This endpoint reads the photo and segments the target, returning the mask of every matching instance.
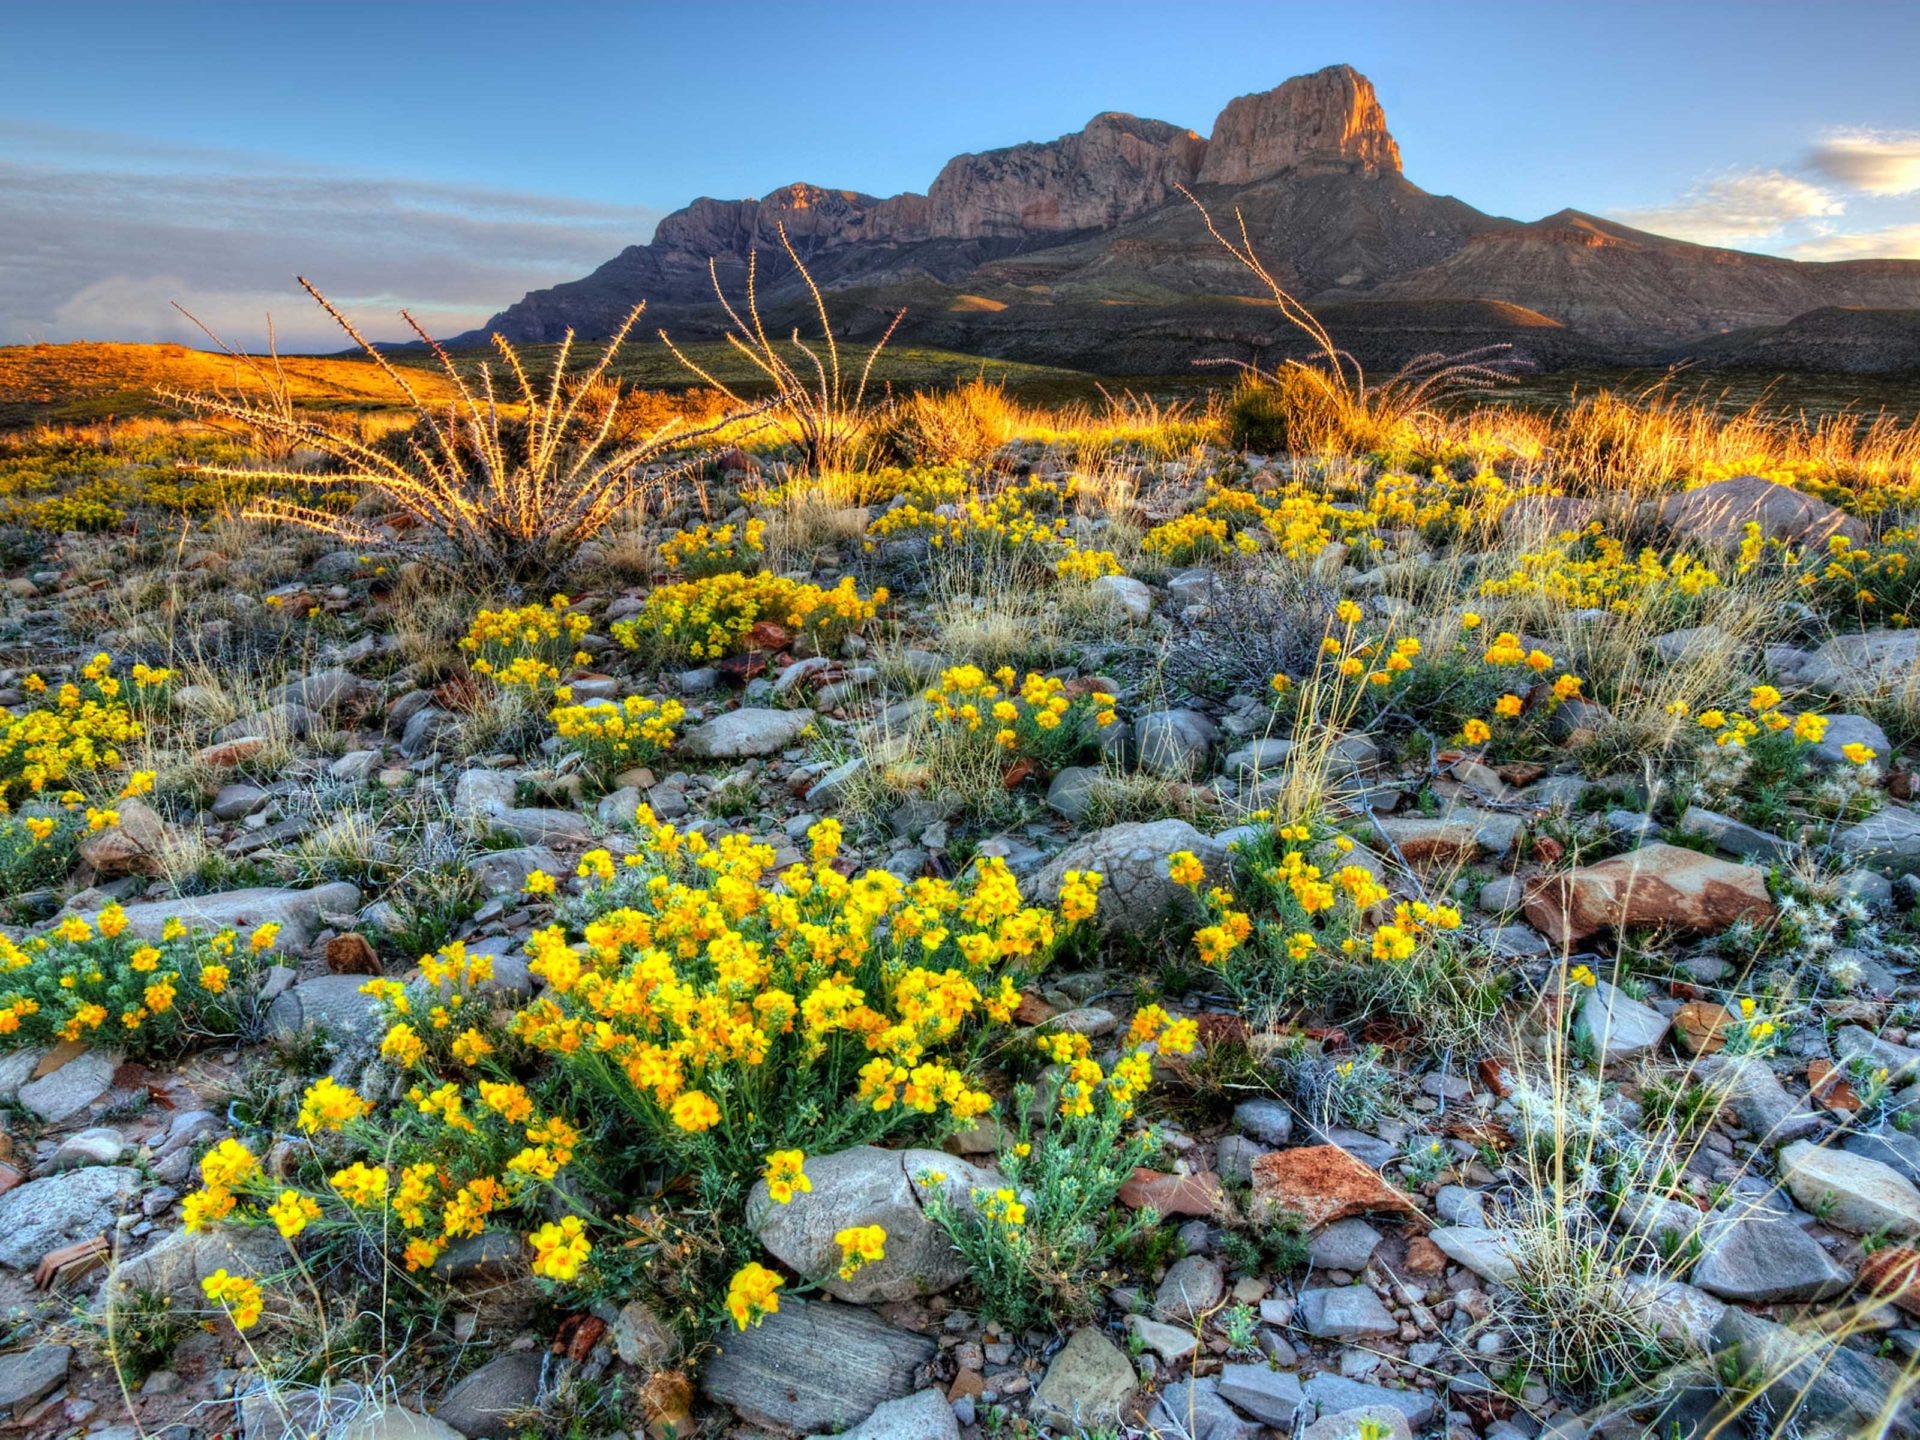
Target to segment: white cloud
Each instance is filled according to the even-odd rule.
[[[272,310],[283,350],[339,350],[351,343],[294,283],[295,274],[307,275],[375,339],[411,338],[395,312],[405,306],[438,334],[471,328],[534,288],[578,277],[650,235],[660,211],[469,186],[421,183],[320,171],[227,155],[159,152],[133,141],[116,157],[107,138],[28,135],[0,170],[0,343],[85,338],[207,343],[167,302],[177,299],[238,345],[262,344],[265,312]]]
[[[1777,169],[1757,169],[1730,173],[1698,184],[1670,205],[1614,212],[1614,218],[1633,227],[1676,238],[1709,245],[1738,246],[1773,238],[1794,224],[1843,213],[1844,202],[1830,191]]]
[[[1878,258],[1920,259],[1920,223],[1894,225],[1860,232],[1833,232],[1815,236],[1792,246],[1789,252],[1794,259],[1828,261]]]
[[[1834,133],[1815,147],[1807,163],[1823,176],[1849,188],[1878,196],[1898,196],[1920,191],[1920,133],[1904,132],[1847,131]]]

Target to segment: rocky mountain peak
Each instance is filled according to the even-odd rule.
[[[1348,65],[1334,65],[1308,75],[1292,78],[1270,91],[1240,97],[1229,102],[1216,121],[1198,177],[1203,184],[1244,185],[1286,173],[1307,174],[1350,173],[1370,176],[1400,173],[1402,160],[1371,82]]]

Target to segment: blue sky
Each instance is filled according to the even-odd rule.
[[[580,275],[696,195],[753,196],[799,178],[879,194],[924,189],[949,155],[1062,134],[1111,108],[1207,129],[1227,99],[1342,60],[1374,80],[1413,182],[1524,220],[1570,205],[1693,238],[1816,259],[1920,252],[1920,5],[1859,3],[1234,4],[1234,0],[932,4],[88,4],[0,6],[0,339],[184,338],[165,300],[177,297],[248,343],[270,305],[290,346],[328,340],[291,284],[301,270],[390,335],[382,313],[406,303],[443,331],[473,323],[533,286]]]

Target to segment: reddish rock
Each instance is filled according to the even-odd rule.
[[[1694,933],[1718,933],[1742,918],[1766,922],[1777,913],[1766,891],[1765,872],[1677,846],[1654,844],[1624,855],[1532,883],[1523,910],[1528,921],[1554,944],[1565,948],[1609,929],[1652,925]]]
[[[261,754],[269,743],[265,737],[247,736],[209,746],[198,752],[195,759],[200,763],[218,769],[231,769]]]
[[[1425,1279],[1435,1278],[1443,1274],[1448,1262],[1445,1253],[1431,1240],[1424,1236],[1416,1236],[1407,1242],[1402,1269],[1408,1276]]]
[[[1806,1074],[1812,1098],[1823,1107],[1838,1114],[1849,1115],[1856,1113],[1861,1107],[1860,1097],[1843,1072],[1828,1059],[1817,1058],[1809,1061]]]
[[[1862,1260],[1856,1278],[1857,1290],[1877,1303],[1890,1303],[1912,1314],[1920,1314],[1920,1251],[1905,1246],[1876,1250]]]
[[[1022,992],[1019,1003],[1013,1013],[1014,1020],[1020,1024],[1029,1026],[1043,1024],[1054,1017],[1058,1011],[1036,992]]]
[[[371,943],[358,933],[345,933],[328,940],[325,956],[329,973],[339,975],[382,976],[385,970]]]
[[[1733,1022],[1734,1016],[1725,1006],[1712,1002],[1695,1000],[1684,1005],[1675,1013],[1673,1032],[1680,1047],[1692,1055],[1713,1054],[1722,1049],[1726,1039],[1724,1032]]]
[[[93,870],[96,879],[111,879],[131,875],[155,876],[162,873],[161,855],[167,844],[167,825],[158,814],[138,799],[129,798],[116,802],[113,807],[120,819],[117,825],[90,834],[78,847],[79,858]]]
[[[1418,1214],[1410,1198],[1386,1182],[1373,1168],[1337,1145],[1298,1146],[1259,1156],[1252,1163],[1252,1217],[1257,1223],[1293,1216],[1309,1231],[1345,1217],[1383,1211]]]
[[[1210,1218],[1225,1212],[1225,1199],[1218,1177],[1209,1171],[1177,1176],[1138,1167],[1119,1193],[1120,1202],[1135,1210],[1151,1208],[1161,1215],[1197,1218]]]

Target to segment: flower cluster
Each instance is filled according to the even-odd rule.
[[[677,727],[685,717],[685,706],[677,700],[658,701],[631,695],[618,702],[561,703],[548,716],[565,747],[581,756],[588,771],[607,777],[627,768],[650,763],[671,747],[677,737]],[[556,697],[566,699],[564,686]]]
[[[886,540],[919,540],[935,554],[974,564],[1006,560],[1037,576],[1050,573],[1058,577],[1090,579],[1121,572],[1117,560],[1110,552],[1085,549],[1067,533],[1067,517],[1051,512],[1066,503],[1068,492],[1045,481],[1033,481],[1022,487],[1002,491],[985,500],[975,498],[936,504],[915,503],[911,498],[879,515],[868,525],[865,547],[871,554]]]
[[[669,656],[714,660],[744,649],[783,649],[795,635],[804,634],[818,652],[827,653],[874,615],[889,595],[883,587],[861,598],[850,575],[829,589],[765,573],[743,574],[728,572],[659,587],[650,593],[639,615],[613,625],[614,638],[631,650],[653,649]]]
[[[1069,686],[1069,682],[1029,672],[1022,678],[1012,667],[1002,667],[989,675],[976,666],[964,665],[944,670],[937,685],[925,691],[929,717],[936,726],[979,737],[1013,758],[1032,758],[1050,770],[1072,758],[1102,729],[1114,723],[1115,696],[1103,690]]]
[[[96,655],[83,667],[78,681],[52,686],[37,674],[27,675],[22,687],[39,702],[19,713],[0,709],[0,814],[21,799],[70,784],[82,776],[123,764],[123,748],[145,733],[141,712],[155,704],[173,677],[169,670],[137,664],[130,670],[131,688],[114,675],[112,659],[105,652]]]
[[[458,646],[471,656],[470,669],[508,688],[540,695],[559,680],[563,666],[586,665],[592,658],[578,648],[591,627],[590,617],[572,610],[567,596],[555,594],[548,604],[479,612]]]
[[[741,525],[727,524],[716,527],[705,524],[678,531],[659,546],[659,554],[666,566],[692,579],[732,571],[744,571],[757,564],[764,555],[765,521],[754,517]]]
[[[1683,552],[1665,559],[1648,547],[1630,556],[1623,541],[1607,535],[1597,521],[1582,531],[1563,531],[1548,548],[1519,555],[1516,567],[1507,576],[1483,581],[1479,593],[1490,598],[1542,598],[1568,610],[1603,609],[1625,614],[1653,605],[1671,606],[1697,598],[1720,585],[1720,576],[1707,564]]]

